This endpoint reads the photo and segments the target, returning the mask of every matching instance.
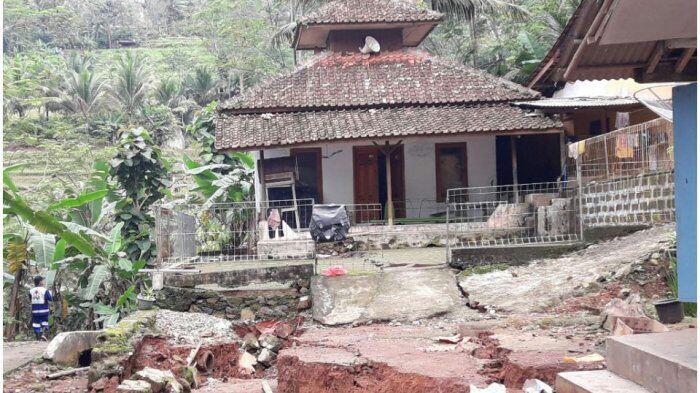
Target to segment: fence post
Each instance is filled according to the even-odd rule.
[[[608,138],[604,136],[603,140],[604,144],[604,155],[605,159],[606,175],[607,179],[610,179],[610,174],[608,150]],[[577,173],[578,171],[578,166],[577,168]]]
[[[449,266],[451,260],[450,243],[450,233],[449,229],[450,221],[450,190],[447,190],[446,195],[445,202],[446,202],[445,206],[446,210],[446,262]]]
[[[580,162],[577,157],[576,162],[577,186],[578,191],[579,217],[579,221],[580,241],[583,242],[584,240],[584,234],[583,211],[583,189],[581,171],[581,166]],[[607,153],[606,156],[607,159]]]

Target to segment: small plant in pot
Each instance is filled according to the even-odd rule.
[[[153,308],[156,300],[153,288],[148,286],[144,286],[144,287],[137,297],[138,303],[138,310],[149,310]]]

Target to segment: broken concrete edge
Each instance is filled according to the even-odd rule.
[[[97,336],[97,344],[93,347],[92,354],[92,361],[88,376],[88,380],[89,386],[101,378],[106,377],[118,376],[120,379],[124,376],[124,372],[128,370],[130,357],[134,354],[135,348],[147,329],[152,328],[155,323],[157,310],[140,310],[119,322],[116,326],[105,329],[102,333]]]
[[[101,329],[96,331],[78,331],[62,332],[55,336],[48,345],[42,355],[43,359],[49,360],[53,362],[69,366],[77,366],[80,355],[85,351],[93,348],[98,342],[97,337],[102,333]]]
[[[448,393],[469,391],[469,385],[457,379],[434,377],[413,373],[399,371],[385,363],[372,361],[359,356],[342,363],[306,362],[294,355],[287,355],[282,352],[278,358],[278,391],[328,391],[327,386],[332,386],[337,391],[355,391],[359,388],[369,391],[404,392],[414,392],[437,391]]]
[[[386,271],[366,276],[313,277],[311,283],[312,305],[312,314],[314,319],[324,325],[360,324],[377,321],[411,321],[445,314],[464,304],[452,270],[443,266],[415,269]]]

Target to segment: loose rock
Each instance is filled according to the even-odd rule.
[[[124,380],[117,388],[117,393],[152,393],[151,386],[148,382],[144,381],[136,380]]]
[[[257,339],[262,347],[275,351],[279,349],[282,345],[282,341],[276,336],[271,334],[263,334]]]
[[[251,309],[247,308],[243,308],[240,313],[240,317],[242,321],[247,322],[253,321],[255,317],[255,314]]]
[[[273,351],[267,348],[263,348],[257,358],[257,361],[265,365],[270,365],[270,363],[276,359],[277,354]]]

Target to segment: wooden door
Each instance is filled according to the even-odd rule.
[[[439,143],[435,144],[436,186],[436,198],[438,202],[444,202],[446,199],[447,189],[468,187],[467,166],[466,143]]]
[[[354,202],[358,204],[379,203],[378,176],[378,161],[379,155],[376,147],[353,147],[354,155],[354,166],[353,170],[354,184]]]
[[[380,173],[380,166],[384,167],[384,156],[376,146],[355,146],[353,150],[354,204],[380,204],[386,201],[380,200],[384,190],[380,190],[380,176],[385,176],[384,172]],[[403,146],[399,146],[392,154],[391,159],[392,183],[392,199],[394,203],[395,217],[405,217],[405,190]],[[357,217],[358,222],[379,219],[383,216],[381,212],[385,206],[381,206],[378,211],[374,210],[371,214],[367,210]],[[383,182],[387,179],[383,177]]]
[[[353,148],[353,167],[354,189],[354,204],[373,204],[379,202],[378,176],[378,152],[375,147],[361,147],[357,146]],[[355,217],[350,218],[355,222],[365,222],[381,218],[381,212],[371,209],[366,206],[357,206],[355,210]]]

